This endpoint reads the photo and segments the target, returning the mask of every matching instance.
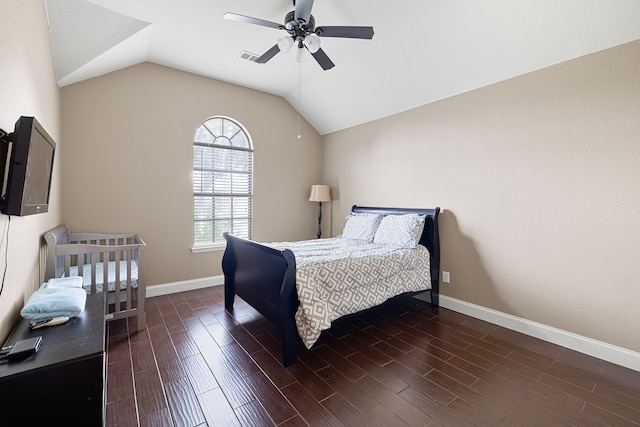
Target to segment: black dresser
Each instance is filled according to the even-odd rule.
[[[40,335],[42,339],[42,345],[38,353],[25,359],[0,363],[0,424],[8,426],[33,425],[104,426],[105,333],[104,294],[88,295],[84,312],[79,316],[71,319],[65,324],[42,328],[32,331],[28,329],[29,321],[22,318],[4,345],[11,345],[18,341]]]

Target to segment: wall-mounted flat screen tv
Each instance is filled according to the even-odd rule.
[[[47,132],[34,117],[22,116],[16,122],[14,132],[10,136],[10,153],[7,160],[3,193],[0,203],[0,209],[3,214],[21,216],[43,213],[48,211],[53,166],[56,144]]]

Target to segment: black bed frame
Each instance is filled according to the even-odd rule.
[[[283,351],[283,366],[289,366],[295,362],[300,339],[295,322],[295,314],[299,304],[296,288],[296,263],[293,251],[286,249],[281,251],[252,241],[236,237],[226,232],[224,234],[227,243],[222,262],[225,292],[225,308],[230,311],[233,307],[235,294],[237,295],[272,322],[282,331]],[[426,216],[424,230],[419,243],[429,250],[431,258],[431,305],[439,306],[439,281],[440,259],[438,221],[439,207],[431,209],[366,207],[353,205],[352,209],[353,213],[370,213],[386,215],[396,215],[414,213]]]

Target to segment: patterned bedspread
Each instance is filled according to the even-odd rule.
[[[329,328],[333,320],[381,304],[389,298],[405,292],[431,289],[429,251],[420,245],[415,249],[401,249],[391,246],[337,238],[331,238],[294,242],[272,243],[268,245],[281,250],[288,248],[294,253],[296,260],[296,283],[300,305],[296,314],[296,321],[299,334],[307,348],[311,348],[319,337],[322,331]]]

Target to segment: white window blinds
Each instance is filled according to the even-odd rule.
[[[227,231],[234,235],[249,239],[251,238],[251,229],[253,186],[253,152],[248,134],[239,124],[230,119],[222,117],[213,117],[204,122],[196,131],[193,149],[194,187],[194,246],[225,242],[222,233]]]

